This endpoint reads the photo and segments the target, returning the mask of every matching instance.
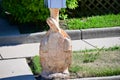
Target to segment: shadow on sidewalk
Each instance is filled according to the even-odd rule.
[[[32,75],[23,75],[19,76],[16,76],[4,78],[1,78],[0,80],[35,80],[34,76]]]

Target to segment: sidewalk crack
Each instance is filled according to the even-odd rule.
[[[0,60],[3,60],[4,59],[0,53],[0,57],[1,59]]]
[[[99,48],[91,44],[83,39],[81,40],[93,47],[97,49],[99,49]]]
[[[84,40],[81,41],[83,41],[89,45],[93,47],[98,51],[96,52],[99,52],[104,49],[104,47],[100,48],[97,47],[91,44]]]

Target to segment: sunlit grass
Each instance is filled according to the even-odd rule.
[[[115,15],[113,14],[108,14],[110,15],[95,16],[90,17],[78,18],[70,19],[66,20],[68,27],[68,29],[81,29],[96,28],[100,28],[111,27],[120,26],[120,14]]]

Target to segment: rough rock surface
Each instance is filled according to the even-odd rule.
[[[49,18],[48,17],[47,22],[50,27],[50,29],[46,34],[41,41],[40,48],[40,58],[41,62],[40,60],[42,67],[42,71],[41,76],[47,78],[67,78],[69,77],[69,73],[68,68],[70,67],[71,61],[71,55],[72,51],[71,40],[69,36],[68,36],[66,32],[59,28],[59,25],[58,27],[54,19],[53,18]]]

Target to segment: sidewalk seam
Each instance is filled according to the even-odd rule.
[[[17,57],[15,58],[6,58],[0,59],[1,60],[8,60],[19,59],[23,59],[32,58],[30,57]]]
[[[82,41],[91,46],[97,49],[100,49],[95,46],[91,44],[83,39],[82,40]]]
[[[3,60],[4,59],[0,53],[0,57],[1,59],[0,60]]]
[[[83,33],[81,29],[79,29],[81,33],[80,32],[81,37],[81,41],[83,38]]]

